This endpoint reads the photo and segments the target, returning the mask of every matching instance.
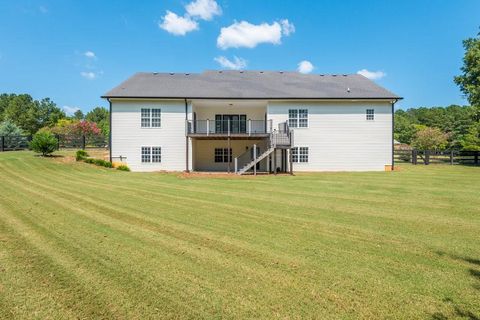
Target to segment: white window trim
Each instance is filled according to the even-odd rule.
[[[292,147],[292,153],[293,153],[293,149],[297,149],[297,161],[294,161],[293,158],[293,154],[292,156],[292,162],[298,165],[307,164],[311,163],[310,162],[310,148],[307,146],[301,145],[303,146],[296,146]],[[305,162],[300,162],[300,148],[307,148],[308,151],[307,155],[307,159],[309,159]]]
[[[308,129],[310,124],[309,117],[310,113],[308,108],[304,107],[300,108],[289,108],[288,111],[287,118],[287,122],[289,126],[289,128],[300,129]],[[300,110],[306,110],[307,112],[307,119],[306,117],[307,122],[307,126],[303,127],[301,127],[299,126],[300,122]],[[297,122],[297,126],[295,127],[290,126],[290,110],[296,110],[297,112],[297,116],[296,118]],[[303,117],[302,119],[304,119]]]
[[[141,146],[140,149],[140,160],[141,164],[150,165],[154,164],[153,165],[162,163],[162,155],[163,157],[162,151],[162,147],[160,146]],[[160,148],[160,161],[156,162],[153,162],[153,148]],[[143,148],[149,148],[149,160],[148,162],[144,162],[143,159]]]
[[[161,108],[153,107],[142,107],[140,110],[140,125],[141,129],[161,129],[162,127],[162,110]],[[160,126],[156,127],[154,127],[152,126],[154,117],[153,116],[153,110],[155,109],[160,110],[160,117],[158,117],[160,120]],[[142,126],[142,119],[144,119],[144,117],[142,117],[142,110],[144,109],[149,110],[149,115],[148,119],[149,121],[149,125],[147,126]]]
[[[375,114],[376,116],[375,111],[375,109],[373,108],[367,108],[365,111],[365,121],[372,122],[370,121],[375,121]],[[370,115],[372,116],[372,119],[368,119],[369,114]],[[374,112],[370,114],[368,113],[371,110]]]

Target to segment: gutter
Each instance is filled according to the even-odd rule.
[[[182,97],[172,97],[150,96],[101,96],[101,98],[108,99],[156,99],[177,100],[192,99],[207,100],[287,100],[285,101],[292,100],[395,100],[395,101],[404,99],[401,97],[337,97],[310,97],[309,98],[303,97],[284,97],[280,98],[266,97],[188,97],[190,98]]]

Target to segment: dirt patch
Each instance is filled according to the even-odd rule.
[[[178,173],[178,177],[186,179],[193,178],[210,178],[233,179],[254,179],[258,177],[266,176],[270,176],[274,177],[274,174],[262,173],[257,173],[256,177],[253,173],[248,173],[244,175],[238,175],[233,173],[219,172],[183,172],[179,174]],[[290,174],[281,173],[276,175],[279,176],[285,175],[286,176],[290,176]]]
[[[57,157],[53,159],[57,162],[64,163],[69,163],[76,162],[76,160],[74,156],[72,156],[68,155],[68,156]]]

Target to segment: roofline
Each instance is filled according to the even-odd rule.
[[[110,96],[104,95],[100,98],[107,99],[155,99],[178,100],[191,99],[214,100],[402,100],[404,97],[327,97],[329,98],[321,97],[311,97],[307,98],[303,97],[285,97],[281,98],[263,97],[204,97],[177,97],[143,96]]]

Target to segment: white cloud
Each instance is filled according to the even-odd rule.
[[[297,67],[298,72],[305,74],[311,73],[312,72],[314,68],[313,64],[310,61],[304,60],[298,64],[298,69]]]
[[[90,72],[92,71],[88,72],[84,71],[85,72],[81,72],[80,75],[85,78],[89,80],[92,80],[96,78],[97,76],[98,75],[94,72]]]
[[[77,111],[81,109],[77,107],[66,106],[63,106],[62,108],[65,113],[70,116],[74,114]]]
[[[370,71],[366,69],[362,69],[357,72],[357,74],[359,74],[371,80],[377,80],[382,78],[386,76],[386,73],[382,71]]]
[[[217,62],[224,68],[235,70],[239,70],[243,69],[247,66],[247,62],[245,59],[234,56],[233,61],[223,56],[220,56],[213,59]]]
[[[212,20],[215,15],[222,15],[222,10],[215,0],[196,0],[185,6],[187,13],[190,17],[197,17],[204,20]]]
[[[94,52],[90,51],[87,51],[83,54],[88,58],[92,58],[92,59],[96,58],[96,56]]]
[[[159,27],[170,33],[175,35],[179,35],[183,36],[187,33],[198,29],[198,23],[187,16],[185,17],[181,17],[176,14],[172,12],[167,10],[166,14],[163,18],[162,17],[163,21],[158,23]]]
[[[283,19],[285,20],[281,20],[280,23],[282,28],[282,32],[285,36],[289,36],[291,34],[295,32],[295,26],[291,23],[287,20],[289,19]]]
[[[252,24],[246,21],[236,22],[229,26],[221,28],[221,32],[217,39],[217,46],[222,49],[244,47],[253,48],[262,43],[269,43],[277,45],[281,43],[282,34],[283,35],[287,36],[294,32],[295,29],[293,24],[289,23],[288,20],[282,20],[280,23],[275,21],[272,24],[264,23],[257,25]]]

